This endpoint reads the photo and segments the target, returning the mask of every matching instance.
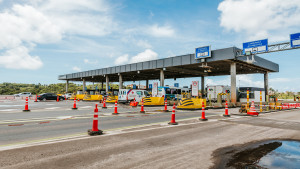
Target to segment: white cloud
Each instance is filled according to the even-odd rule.
[[[123,55],[119,57],[115,60],[115,64],[118,65],[120,65],[127,64],[129,60],[129,56],[130,55],[126,54],[124,55]]]
[[[26,48],[22,46],[20,46],[6,51],[5,53],[1,54],[0,59],[0,65],[6,68],[15,69],[29,69],[31,70],[38,69],[44,65],[38,56],[31,56],[27,53],[29,53],[29,50]]]
[[[158,59],[158,54],[150,49],[146,49],[145,51],[137,54],[136,56],[131,57],[130,58],[128,54],[123,55],[117,58],[116,57],[115,63],[116,65],[120,65],[130,63],[134,63],[147,61],[152,60]]]
[[[134,63],[146,61],[158,59],[158,54],[150,49],[146,49],[145,51],[140,53],[135,56],[134,56],[130,59],[130,63]]]
[[[152,46],[147,42],[149,41],[142,40],[138,40],[136,44],[137,46],[145,48],[152,48]]]
[[[10,61],[17,57],[9,58],[20,50],[27,51],[19,57],[26,61],[31,60],[38,62],[26,62],[21,65],[28,65],[26,66],[20,66],[21,69],[33,69],[30,67],[39,68],[43,65],[42,62],[38,56],[31,56],[29,52],[33,50],[35,45],[42,44],[56,43],[71,36],[103,36],[109,34],[113,30],[115,25],[109,13],[110,10],[108,4],[103,0],[92,1],[80,0],[72,1],[74,0],[29,0],[31,1],[26,1],[21,4],[16,3],[9,8],[3,8],[0,12],[0,50],[4,51],[0,55],[1,58],[3,58],[2,63],[10,64],[12,65],[0,65],[9,68],[13,68],[16,66]],[[36,67],[34,64],[40,65]]]
[[[266,38],[270,34],[272,34],[272,40],[288,40],[288,32],[292,33],[299,30],[300,16],[300,0],[284,0],[286,1],[278,0],[225,0],[219,4],[218,9],[221,13],[220,20],[220,25],[228,30],[232,30],[238,33],[245,33],[249,39],[253,39]]]
[[[75,66],[71,69],[78,72],[82,71],[81,70],[81,68],[80,68],[76,66]]]
[[[155,25],[151,26],[148,30],[148,33],[152,35],[152,36],[159,37],[171,37],[175,35],[175,31],[172,27],[168,26],[162,26]]]
[[[254,75],[250,74],[246,74],[248,75],[237,75],[236,78],[236,86],[239,87],[264,87],[264,83],[261,79],[260,81],[256,80],[255,81]],[[205,81],[206,85],[231,85],[230,76],[225,77],[227,78],[223,78],[219,80],[214,80],[210,78],[207,78]]]

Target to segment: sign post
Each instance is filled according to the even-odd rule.
[[[199,81],[192,81],[192,96],[194,96],[198,97],[199,95],[198,91],[199,89]]]
[[[195,59],[201,59],[209,57],[211,57],[211,47],[209,46],[203,46],[205,47],[200,47],[195,49]]]
[[[252,54],[258,53],[261,52],[267,52],[268,50],[268,39],[262,39],[264,40],[260,40],[249,42],[243,43],[243,54],[245,54],[249,52]]]
[[[300,47],[300,33],[294,33],[296,34],[291,34],[290,37],[290,44],[292,48],[296,47]]]

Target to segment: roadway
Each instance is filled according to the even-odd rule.
[[[96,102],[83,102],[81,101],[77,103],[78,110],[70,110],[73,105],[73,101],[67,101],[57,102],[53,101],[43,102],[37,102],[30,101],[29,106],[30,112],[21,112],[24,107],[24,101],[18,101],[5,101],[0,103],[0,148],[2,147],[21,144],[55,139],[60,138],[60,139],[72,137],[87,136],[86,131],[92,127],[93,112]],[[139,113],[141,107],[133,108],[127,105],[119,104],[118,107],[118,111],[120,114],[116,116],[112,115],[114,111],[114,104],[107,104],[108,109],[103,109],[99,108],[99,129],[106,131],[111,131],[123,128],[154,124],[157,123],[167,123],[170,119],[170,113],[165,113],[158,110],[163,110],[163,107],[145,107],[146,114]],[[180,120],[184,119],[197,118],[201,117],[201,111],[181,111],[176,110],[176,119]],[[207,110],[207,116],[222,115],[224,110]],[[172,110],[171,105],[167,109]]]

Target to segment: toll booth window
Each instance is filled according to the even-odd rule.
[[[166,94],[171,94],[171,89],[167,88],[169,89],[166,89]]]

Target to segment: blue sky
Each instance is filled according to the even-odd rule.
[[[100,68],[141,61],[194,53],[195,47],[211,45],[213,49],[224,48],[234,46],[241,48],[243,42],[267,38],[270,44],[289,41],[289,34],[300,32],[300,0],[289,0],[285,1],[275,0],[191,0],[187,1],[177,0],[166,0],[162,1],[152,0],[75,0],[0,0],[0,66],[1,82],[32,83],[40,83],[45,84],[63,82],[57,80],[58,75]],[[288,51],[259,55],[280,65],[280,73],[270,73],[270,86],[280,91],[300,91],[299,60],[300,49]],[[238,75],[237,85],[263,87],[263,75]],[[230,85],[229,76],[206,77],[206,84],[213,85],[217,84]],[[181,86],[188,85],[193,80],[200,80],[200,78],[191,78],[189,79],[177,79]],[[174,80],[166,80],[166,84],[173,85]]]

